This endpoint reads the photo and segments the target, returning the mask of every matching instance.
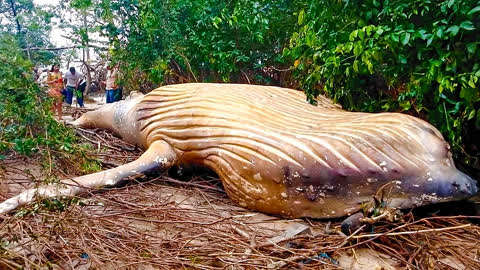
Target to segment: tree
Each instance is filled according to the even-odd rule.
[[[207,0],[198,1],[174,0],[159,1],[149,0],[101,0],[99,12],[106,24],[102,28],[103,34],[109,38],[113,59],[123,63],[123,70],[127,79],[135,77],[134,83],[138,82],[138,74],[146,74],[148,80],[156,84],[168,82],[206,81],[280,83],[272,77],[273,67],[284,65],[281,58],[281,52],[288,43],[289,36],[294,30],[296,20],[295,11],[299,1],[265,1],[243,0],[229,1]]]
[[[90,89],[92,81],[92,63],[91,50],[104,51],[106,48],[103,41],[99,40],[99,33],[100,25],[104,23],[98,17],[95,12],[98,2],[91,0],[75,0],[71,1],[62,1],[58,9],[61,19],[61,26],[65,31],[64,37],[72,41],[74,47],[82,49],[82,65],[83,65],[87,81],[86,93],[88,93]],[[92,38],[96,35],[96,39]]]
[[[51,28],[50,23],[53,15],[46,9],[39,8],[34,5],[32,0],[0,0],[0,29],[4,32],[9,33],[14,35],[20,47],[25,50],[28,58],[36,62],[48,62],[55,58],[56,53],[51,51],[32,51],[31,48],[45,47],[50,46],[49,35]]]
[[[322,91],[342,104],[346,109],[364,111],[402,111],[425,118],[439,129],[449,141],[453,148],[455,156],[480,169],[480,163],[478,137],[480,133],[480,48],[478,40],[480,33],[480,2],[470,0],[460,0],[412,1],[408,0],[388,1],[369,0],[365,1],[308,1],[308,5],[298,14],[298,31],[292,35],[291,46],[285,53],[294,63],[296,77],[311,98]]]

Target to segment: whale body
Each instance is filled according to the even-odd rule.
[[[75,126],[110,129],[129,143],[138,145],[148,151],[131,169],[137,172],[158,168],[165,169],[176,164],[193,164],[208,167],[218,174],[229,197],[240,206],[259,211],[291,218],[302,217],[326,218],[346,216],[356,212],[383,186],[390,185],[388,200],[389,206],[397,208],[409,208],[427,204],[462,199],[478,192],[476,182],[455,167],[449,147],[438,130],[423,120],[401,113],[371,113],[349,112],[322,96],[318,97],[316,106],[308,103],[303,92],[290,89],[268,86],[196,83],[163,86],[147,94],[104,106],[96,111],[87,112],[74,122]],[[128,170],[119,169],[108,172],[108,184],[113,184],[117,179],[128,175]],[[83,178],[82,183],[88,187],[105,185],[107,180],[100,184],[97,176]],[[35,191],[46,197],[51,193]],[[77,192],[61,191],[69,195]]]

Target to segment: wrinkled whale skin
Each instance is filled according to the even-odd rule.
[[[304,217],[325,218],[345,216],[358,211],[363,203],[370,201],[378,189],[388,183],[392,186],[387,197],[391,207],[408,208],[425,204],[464,198],[477,192],[476,182],[455,168],[448,145],[438,130],[423,120],[400,113],[362,113],[345,111],[325,97],[319,96],[316,106],[308,103],[303,92],[279,87],[232,84],[197,84],[168,85],[128,100],[108,105],[96,111],[87,113],[76,121],[78,125],[86,127],[101,127],[111,129],[125,140],[147,149],[154,141],[164,141],[174,149],[178,159],[177,164],[194,164],[210,168],[218,174],[229,197],[241,206],[267,213],[290,217]]]

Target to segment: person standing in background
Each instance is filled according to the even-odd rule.
[[[74,92],[75,94],[78,104],[80,107],[84,107],[83,100],[83,92],[79,90],[78,89],[79,84],[82,78],[83,78],[83,74],[79,72],[76,71],[74,67],[70,67],[68,71],[66,73],[64,77],[64,79],[66,83],[66,92],[65,90],[66,96],[66,102],[70,105],[72,105],[72,100]]]
[[[48,72],[47,82],[46,82],[48,86],[48,95],[52,98],[54,99],[53,104],[52,111],[54,115],[56,110],[58,117],[59,120],[63,119],[62,118],[62,92],[63,84],[62,75],[60,71],[59,70],[59,66],[57,65],[52,65],[50,72]]]
[[[120,87],[119,87],[117,83],[118,75],[118,68],[119,67],[115,66],[113,68],[111,64],[107,66],[106,87],[106,103],[112,103],[121,100],[122,96],[122,91]]]

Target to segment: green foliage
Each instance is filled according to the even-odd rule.
[[[262,75],[262,68],[281,64],[280,53],[294,29],[296,20],[292,10],[297,5],[295,1],[261,1],[245,0],[229,1],[207,0],[198,1],[176,0],[161,1],[147,0],[132,1],[120,0],[103,0],[101,15],[109,23],[104,26],[104,33],[111,39],[113,47],[112,52],[114,61],[125,63],[122,69],[127,75],[136,76],[139,71],[147,73],[149,79],[158,84],[166,82],[166,76],[175,76],[186,81],[237,81],[253,73],[259,77],[250,76],[249,80],[270,83],[270,77]],[[121,20],[124,24],[117,26],[114,20]]]
[[[54,15],[45,8],[40,8],[34,5],[33,0],[10,0],[8,1],[0,1],[0,32],[8,33],[14,36],[21,48],[25,50],[29,59],[35,62],[50,63],[56,56],[56,52],[52,51],[30,50],[30,48],[48,47],[51,44],[49,40],[50,26],[51,19]]]
[[[191,1],[187,0],[75,0],[61,3],[69,15],[62,18],[64,27],[71,30],[73,40],[82,47],[94,42],[93,33],[98,31],[109,40],[108,61],[121,64],[122,82],[126,89],[149,90],[160,84],[197,81],[236,82],[297,86],[305,91],[312,103],[316,94],[325,93],[349,110],[366,111],[402,111],[422,117],[435,125],[453,146],[456,154],[478,153],[478,140],[476,136],[480,136],[480,41],[480,0],[388,0],[384,1],[374,0],[295,0],[291,1],[241,0],[228,1],[210,0]],[[15,1],[23,19],[19,21],[23,30],[19,31],[13,19],[0,27],[14,34],[22,49],[33,43],[24,37],[45,37],[40,32],[47,29],[51,14],[35,9],[31,0]],[[38,139],[24,137],[37,119],[24,118],[13,128],[2,123],[2,133],[10,139],[3,139],[3,148],[26,153],[38,150],[40,145],[62,145],[66,151],[73,151],[72,141],[60,139],[54,143],[39,143]],[[34,104],[35,99],[45,99],[40,95],[20,94],[23,90],[15,90],[15,95],[0,96],[5,97],[0,105],[17,103]],[[293,65],[294,82],[278,70]],[[26,89],[16,75],[8,89]],[[95,170],[98,165],[85,163],[84,170]],[[11,115],[21,115],[20,109],[10,106]],[[50,135],[52,130],[45,126],[41,131]],[[6,2],[0,2],[7,11]],[[53,137],[41,140],[52,141]],[[81,18],[75,21],[67,19]]]
[[[380,1],[376,0],[358,1],[325,1],[312,1],[298,14],[298,31],[292,35],[290,47],[283,54],[294,62],[296,76],[310,98],[315,97],[321,90],[341,103],[346,109],[368,111],[404,111],[426,117],[440,129],[453,145],[457,153],[461,151],[462,137],[467,135],[466,125],[480,130],[479,90],[480,66],[480,2],[469,0],[447,1],[419,0]]]
[[[82,206],[86,205],[76,197],[72,197],[70,198],[46,198],[40,199],[30,205],[21,208],[16,212],[14,216],[20,218],[36,214],[42,211],[57,212],[63,212],[67,210],[70,206],[74,205],[78,205]]]
[[[52,116],[50,111],[51,101],[47,98],[45,90],[38,87],[33,78],[33,66],[31,62],[25,59],[15,40],[12,36],[3,34],[0,39],[0,74],[0,155],[4,157],[12,151],[22,155],[41,155],[49,160],[45,167],[52,166],[52,158],[69,159],[76,157],[79,166],[88,161],[83,152],[76,144],[76,139],[72,131],[56,121]],[[77,169],[72,166],[72,173]]]
[[[3,152],[10,150],[14,150],[19,153],[27,155],[38,151],[40,146],[49,146],[69,152],[73,151],[72,145],[74,137],[68,134],[68,130],[54,120],[48,111],[49,102],[46,102],[46,95],[42,92],[34,81],[33,76],[33,67],[31,63],[24,58],[15,41],[7,36],[3,36],[0,41],[0,57],[2,64],[0,68],[0,113],[2,121],[0,128],[0,150]]]

